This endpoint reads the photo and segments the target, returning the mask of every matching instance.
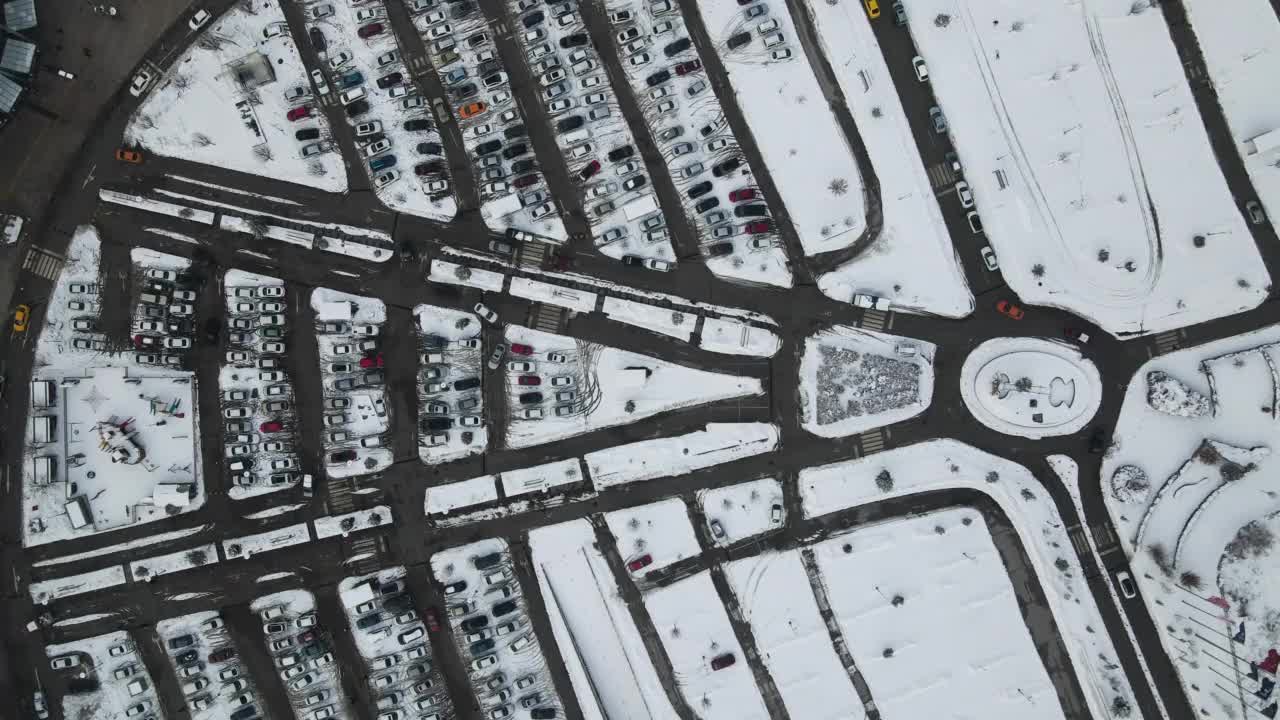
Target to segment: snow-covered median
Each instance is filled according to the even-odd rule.
[[[709,423],[704,430],[683,435],[631,443],[587,454],[585,458],[594,485],[598,490],[617,485],[688,473],[695,470],[772,451],[779,445],[779,432],[777,426],[767,423]]]

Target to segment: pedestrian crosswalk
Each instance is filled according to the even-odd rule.
[[[867,309],[864,313],[860,327],[876,331],[880,331],[884,330],[888,317],[888,313],[884,311],[872,309]]]
[[[411,71],[418,72],[429,68],[430,64],[428,57],[424,55],[410,58],[407,63]]]
[[[956,178],[954,173],[947,163],[939,163],[927,168],[927,172],[931,183],[934,188],[941,188],[945,186],[950,186],[955,182]]]
[[[885,446],[885,436],[881,429],[875,429],[862,433],[859,437],[863,455],[868,455],[882,451]]]
[[[1160,355],[1180,348],[1183,332],[1180,330],[1170,330],[1155,336],[1155,354]]]
[[[34,246],[29,249],[23,263],[23,269],[46,279],[52,280],[57,279],[65,259],[43,248]]]
[[[533,316],[533,320],[532,327],[538,330],[557,334],[561,332],[561,324],[563,313],[562,308],[553,305],[541,304],[537,308]]]
[[[547,247],[545,243],[533,241],[523,244],[520,249],[518,263],[521,268],[536,268],[540,267],[547,253]]]
[[[341,514],[353,511],[355,506],[352,494],[351,482],[347,479],[329,478],[326,501],[328,512],[332,514]]]
[[[1069,536],[1076,553],[1081,556],[1090,556],[1091,550],[1088,541],[1081,526],[1077,525],[1069,529]]]
[[[344,555],[348,564],[350,572],[357,575],[367,574],[378,569],[382,537],[377,535],[367,535],[353,539],[344,546]]]

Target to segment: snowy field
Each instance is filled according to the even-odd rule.
[[[1260,148],[1248,141],[1280,128],[1280,96],[1268,90],[1280,72],[1280,23],[1273,5],[1265,0],[1241,0],[1231,3],[1229,12],[1223,12],[1223,4],[1210,0],[1187,0],[1184,4],[1199,46],[1204,55],[1209,76],[1258,198],[1270,217],[1280,217],[1280,151]]]
[[[861,720],[866,714],[852,682],[833,646],[827,627],[821,615],[798,549],[783,553],[767,553],[728,563],[725,567],[725,574],[756,640],[757,646],[791,716],[808,720]]]
[[[701,490],[697,495],[708,522],[717,521],[723,531],[723,536],[712,535],[712,541],[719,546],[727,546],[740,541],[784,526],[786,518],[781,483],[775,478],[760,479],[720,488]]]
[[[307,119],[293,123],[285,117],[293,107],[312,103],[310,78],[285,23],[284,15],[278,0],[250,0],[248,13],[239,3],[210,24],[164,76],[157,80],[125,131],[125,142],[151,152],[337,192],[347,191],[347,175],[341,154],[335,149],[305,159],[301,148],[309,143],[294,139],[295,132],[304,128],[318,128],[321,138],[331,137],[325,115],[313,106]],[[305,89],[304,98],[297,104],[286,99],[285,92],[297,86]],[[253,87],[242,86],[236,79],[241,71],[255,78]],[[265,38],[264,31],[284,26],[284,33]]]
[[[898,95],[863,8],[857,3],[805,1],[823,52],[831,66],[866,149],[880,186],[883,225],[879,237],[854,259],[817,278],[821,291],[839,301],[850,302],[856,292],[889,299],[897,311],[930,313],[952,318],[967,316],[974,309],[974,300],[927,174]],[[969,245],[969,252],[977,252],[979,243]]]
[[[629,561],[643,555],[649,555],[653,562],[645,567],[644,572],[651,572],[700,553],[700,548],[693,531],[685,504],[679,497],[664,500],[604,514],[607,525],[616,540],[617,549],[624,560]]]
[[[1265,299],[1270,279],[1219,170],[1159,7],[1147,7],[1134,14],[1131,0],[1104,0],[1088,5],[1052,3],[1031,6],[1011,0],[978,3],[967,0],[906,0],[912,35],[925,61],[986,229],[1009,285],[1026,303],[1052,305],[1083,315],[1113,334],[1128,336],[1169,330],[1254,307]],[[943,14],[949,22],[930,21]]]
[[[49,659],[70,655],[78,661],[76,666],[62,671],[69,679],[73,677],[80,681],[97,680],[97,688],[87,692],[67,693],[62,695],[62,716],[70,720],[120,720],[146,713],[152,714],[159,720],[165,719],[157,694],[157,690],[146,665],[127,632],[119,631],[107,634],[44,647]],[[118,646],[124,650],[123,654],[111,655],[109,650]],[[114,675],[122,668],[126,669],[122,679],[114,679]],[[132,694],[128,686],[134,684],[138,694]],[[139,704],[142,708],[133,710]]]
[[[933,391],[933,361],[935,346],[925,341],[846,326],[834,326],[806,339],[799,370],[803,429],[821,437],[847,436],[905,420],[923,412],[931,403]]]
[[[882,523],[826,540],[813,547],[832,608],[857,665],[871,687],[876,704],[886,716],[908,718],[980,716],[990,718],[1053,720],[1065,718],[1056,692],[1023,619],[1010,579],[980,514],[970,509],[954,509]]]
[[[999,432],[1034,439],[1072,434],[1081,430],[1093,418],[1102,400],[1102,379],[1094,363],[1084,357],[1076,346],[1063,341],[1050,339],[1009,337],[990,340],[978,346],[966,358],[961,370],[960,388],[966,407],[979,422]]]
[[[584,457],[594,486],[598,490],[617,485],[688,473],[703,468],[772,451],[779,445],[778,427],[767,423],[709,423],[704,430],[681,435],[635,442],[589,453]]]
[[[1118,672],[1117,655],[1108,635],[1091,630],[1105,625],[1074,554],[1061,549],[1073,547],[1062,518],[1040,481],[1023,467],[951,440],[935,440],[882,452],[866,458],[801,470],[799,482],[805,516],[813,518],[871,502],[927,491],[958,487],[970,488],[988,494],[1002,509],[1014,526],[1042,587],[1093,716],[1106,718],[1114,706],[1132,707],[1133,692],[1123,672]]]
[[[581,519],[533,530],[529,534],[533,563],[555,637],[586,719],[647,720],[676,717],[640,635],[614,581],[611,570],[595,544],[595,535],[588,519]]]
[[[690,707],[694,708],[702,720],[764,720],[768,713],[752,673],[731,626],[727,613],[707,570],[667,586],[655,589],[645,594],[644,603],[670,660],[682,694]],[[712,660],[726,655],[734,656],[735,663],[716,671],[711,668]]]
[[[1277,584],[1275,538],[1280,529],[1280,500],[1275,491],[1276,447],[1280,445],[1280,433],[1272,416],[1279,387],[1273,365],[1280,356],[1280,328],[1271,328],[1156,357],[1141,367],[1129,384],[1110,449],[1103,461],[1101,479],[1108,510],[1130,559],[1134,579],[1157,627],[1165,630],[1160,637],[1194,706],[1212,714],[1240,707],[1236,678],[1253,707],[1260,680],[1248,678],[1250,661],[1261,663],[1277,642],[1271,622],[1280,611],[1280,588]]]
[[[389,466],[393,460],[392,452],[385,444],[392,425],[385,398],[385,373],[379,336],[386,319],[385,304],[379,299],[354,295],[326,288],[315,288],[310,300],[317,325],[316,338],[318,346],[325,399],[324,429],[325,471],[330,477],[344,478],[375,473]]]
[[[512,448],[529,447],[600,429],[633,422],[658,414],[735,397],[762,395],[763,389],[760,380],[688,368],[653,357],[508,324],[505,331],[509,346],[515,343],[528,345],[534,349],[533,355],[523,356],[508,352],[507,361],[533,363],[534,370],[507,372],[507,381],[513,394],[540,389],[546,403],[544,418],[526,421],[513,416],[507,431],[507,445]],[[517,385],[518,378],[536,373],[542,384],[536,387]],[[550,362],[549,353],[557,353],[566,357],[566,362]],[[514,408],[520,402],[513,397],[510,402]]]
[[[485,414],[483,386],[487,379],[483,370],[482,325],[480,319],[472,313],[423,304],[416,306],[413,311],[420,346],[417,390],[418,398],[418,453],[422,463],[435,464],[457,460],[484,452],[488,448],[489,437],[488,426],[484,422]],[[442,417],[453,418],[453,427],[444,431],[424,429],[423,423]],[[477,378],[481,384],[473,391],[459,390],[453,384],[469,378]]]
[[[742,6],[716,0],[702,0],[696,4],[722,62],[737,101],[796,230],[806,256],[841,249],[852,245],[867,227],[863,183],[849,143],[827,104],[785,4],[773,4],[769,13],[747,20]],[[741,32],[749,33],[751,42],[731,51],[726,44],[730,37]],[[779,32],[783,42],[771,49],[765,47],[765,38]],[[784,48],[790,57],[774,59]],[[777,28],[766,33],[762,28]]]

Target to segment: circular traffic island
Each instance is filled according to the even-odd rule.
[[[998,432],[1033,439],[1071,434],[1080,430],[1092,419],[1101,402],[1101,380],[1097,368],[1073,346],[1059,341],[1037,338],[997,338],[981,344],[966,358],[960,376],[962,396],[969,411],[979,422]]]

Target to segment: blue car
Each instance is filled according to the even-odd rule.
[[[348,89],[363,84],[364,80],[363,74],[359,71],[352,71],[352,72],[342,75],[340,79],[340,82],[342,89]]]
[[[394,167],[398,161],[393,154],[387,154],[372,159],[369,163],[370,170],[373,172],[379,172]]]

